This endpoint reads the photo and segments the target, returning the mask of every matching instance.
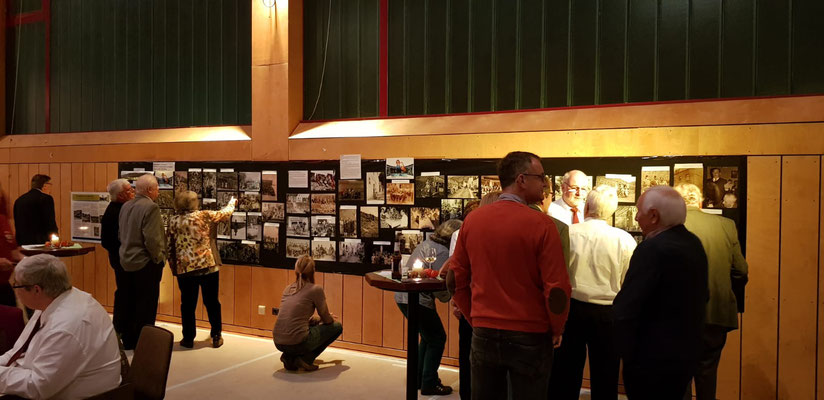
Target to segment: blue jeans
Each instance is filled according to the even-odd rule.
[[[473,400],[487,400],[506,399],[510,393],[512,398],[521,400],[538,399],[546,399],[547,389],[553,355],[552,339],[550,334],[522,332],[475,327],[473,333],[470,358],[471,366],[471,391]]]
[[[286,356],[295,357],[299,357],[308,364],[311,365],[318,356],[342,334],[342,325],[339,321],[331,324],[321,324],[310,327],[308,335],[301,343],[292,345],[284,345],[275,343],[277,349],[284,353]]]

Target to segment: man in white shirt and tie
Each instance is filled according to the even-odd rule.
[[[635,241],[630,234],[607,223],[617,208],[618,200],[616,189],[605,184],[589,192],[584,209],[585,219],[569,227],[570,251],[569,276],[572,289],[570,311],[561,346],[556,351],[549,386],[549,397],[553,399],[578,399],[581,386],[586,357],[589,352],[592,399],[617,399],[617,388],[619,368],[619,358],[613,342],[612,303],[621,287],[636,245]]]
[[[569,225],[576,224],[584,221],[584,203],[591,185],[590,180],[585,173],[579,170],[571,170],[564,174],[562,181],[562,197],[552,202],[548,209],[547,214]]]
[[[68,273],[62,261],[50,255],[43,254],[25,258],[16,266],[13,277],[13,287],[19,300],[29,308],[36,310],[13,348],[0,357],[0,394],[14,395],[31,399],[83,399],[113,389],[119,385],[121,364],[118,343],[111,320],[100,304],[87,293],[72,287]]]

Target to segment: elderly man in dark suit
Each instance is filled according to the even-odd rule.
[[[21,245],[36,244],[43,244],[51,238],[51,234],[57,234],[58,230],[55,219],[54,201],[50,194],[52,184],[50,176],[39,174],[32,176],[31,185],[31,190],[21,196],[15,201],[13,209],[17,244]]]
[[[124,319],[124,306],[129,300],[125,297],[130,296],[126,292],[128,284],[125,280],[126,276],[120,261],[119,251],[121,243],[119,237],[119,215],[123,205],[128,201],[134,198],[134,190],[126,179],[117,179],[109,183],[107,189],[110,195],[110,201],[101,220],[101,243],[108,253],[110,264],[115,274],[116,289],[114,294],[113,323],[118,334],[123,334],[127,323]]]
[[[694,377],[697,400],[714,400],[716,392],[717,371],[722,351],[726,341],[727,333],[738,328],[738,312],[737,301],[732,288],[732,280],[745,283],[747,279],[748,265],[742,253],[735,224],[733,220],[721,216],[708,214],[700,211],[701,193],[698,187],[692,184],[681,184],[675,188],[683,197],[687,207],[686,228],[700,239],[708,259],[708,284],[710,296],[706,308],[706,315],[703,333],[703,349],[697,372]]]
[[[119,249],[120,263],[124,271],[125,292],[124,297],[127,302],[124,308],[126,326],[122,335],[123,343],[126,349],[134,349],[143,325],[154,325],[159,295],[159,286],[167,254],[166,238],[159,207],[154,201],[159,196],[158,183],[154,176],[148,174],[137,178],[135,198],[123,204],[119,214],[119,237],[121,244]]]
[[[624,383],[629,399],[680,399],[684,394],[688,383],[696,370],[700,354],[706,301],[708,297],[707,258],[700,240],[685,228],[686,208],[683,198],[673,189],[667,186],[656,186],[647,190],[638,200],[638,212],[636,218],[646,239],[635,249],[624,283],[613,304],[618,351],[624,363]]]

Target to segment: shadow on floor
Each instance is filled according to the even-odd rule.
[[[327,381],[336,379],[344,372],[350,369],[348,365],[343,365],[343,360],[338,359],[327,361],[320,359],[316,359],[314,364],[319,366],[318,370],[309,372],[301,370],[295,371],[287,371],[279,361],[275,363],[276,370],[272,375],[274,378],[286,381],[295,382]]]

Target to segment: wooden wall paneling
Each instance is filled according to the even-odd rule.
[[[371,286],[363,280],[362,287],[363,287],[362,334],[362,343],[377,346],[382,346],[382,332],[383,326],[382,322],[383,310],[383,299],[382,290]]]
[[[0,164],[0,188],[7,197],[7,204],[8,210],[5,211],[10,214],[12,210],[11,205],[15,199],[10,197],[9,188],[9,174],[10,168],[9,164]],[[11,219],[11,217],[8,218]]]
[[[224,265],[220,267],[219,299],[221,306],[221,319],[224,324],[234,324],[234,297],[235,293],[234,280],[234,267],[230,265]]]
[[[174,301],[174,289],[177,285],[169,267],[163,266],[162,276],[160,284],[158,303],[158,308],[157,312],[160,314],[169,315],[173,315],[173,311],[180,308],[175,306]]]
[[[742,338],[742,389],[741,398],[757,400],[762,399],[776,399],[777,382],[778,304],[779,252],[781,217],[780,191],[781,183],[781,157],[767,156],[765,157],[748,157],[747,172],[747,258],[749,266],[749,281],[747,286],[745,302],[745,313],[742,319],[742,330],[747,332]]]
[[[73,274],[72,276],[74,285],[80,289],[91,293],[92,288],[87,288],[85,280],[85,261],[84,257],[71,257],[70,259],[73,265]],[[71,163],[71,191],[75,192],[84,190],[83,185],[83,164],[79,163]],[[68,222],[70,227],[71,220],[69,218]]]
[[[66,227],[62,226],[62,221],[61,217],[63,212],[70,212],[69,209],[64,208],[62,200],[64,195],[62,188],[61,173],[60,163],[55,163],[50,165],[50,171],[49,175],[51,178],[52,185],[51,190],[51,195],[54,201],[55,215],[55,221],[58,227],[59,236],[63,237],[64,235],[68,240],[70,237],[70,227]]]
[[[383,291],[383,316],[382,320],[383,326],[383,347],[398,349],[404,349],[404,318],[397,305],[394,298],[394,292],[388,291]]]
[[[49,176],[53,178],[51,175],[51,171],[50,164],[46,163],[42,163],[38,165],[38,172],[36,173],[43,174]]]
[[[181,303],[181,294],[177,280],[176,276],[172,281],[171,289],[172,293],[172,306],[170,315],[177,316],[175,317],[180,317],[181,315],[180,307]]]
[[[324,289],[329,309],[329,311],[339,317],[342,322],[346,317],[343,313],[343,275],[335,273],[326,273],[324,276]],[[346,325],[344,325],[344,330],[348,329]]]
[[[107,272],[107,294],[108,304],[114,305],[114,295],[116,288],[116,283],[114,271],[109,263],[109,268]],[[106,170],[107,182],[106,186],[108,187],[108,183],[115,179],[119,178],[118,163],[106,163]]]
[[[824,328],[821,327],[824,322],[824,266],[821,265],[824,260],[824,235],[821,235],[820,229],[824,215],[824,202],[822,202],[819,217],[819,238],[818,283],[818,302],[817,306],[818,312],[816,326],[818,331],[817,334],[817,369],[816,385],[817,391],[815,399],[819,400],[824,400]],[[824,186],[821,187],[821,198],[824,198]],[[824,176],[824,163],[822,163],[822,176]]]
[[[728,332],[726,343],[722,352],[717,377],[717,387],[716,396],[720,399],[740,399],[741,365],[741,341],[742,329]],[[740,327],[740,317],[739,319],[739,329]]]
[[[436,310],[440,318],[445,331],[447,340],[444,347],[443,356],[448,357],[449,344],[453,339],[456,341],[458,340],[457,336],[451,337],[448,330],[449,317],[448,304],[440,302],[436,298],[435,302],[436,306]]]
[[[28,164],[19,164],[18,175],[19,179],[18,180],[18,197],[23,194],[27,192],[30,188],[31,179],[31,175],[29,175]]]
[[[40,164],[36,164],[32,163],[33,164],[28,164],[28,170],[29,182],[34,175],[39,174],[41,173]]]
[[[459,327],[460,323],[459,319],[452,314],[451,305],[452,304],[448,304],[449,313],[448,324],[444,326],[447,331],[448,339],[446,349],[447,347],[447,356],[455,358],[459,358]]]
[[[10,222],[13,227],[14,225],[13,204],[19,196],[19,187],[18,183],[19,179],[19,166],[16,164],[8,164],[8,184],[2,189],[6,191],[8,197],[9,203]]]
[[[109,272],[110,268],[106,250],[99,244],[95,244],[94,254],[96,275],[95,276],[95,290],[96,296],[101,303],[105,305],[113,306],[113,303],[108,303],[108,288]],[[98,192],[106,192],[108,182],[107,167],[106,163],[94,163],[94,187],[93,191]]]
[[[356,343],[362,343],[363,337],[363,310],[364,306],[363,297],[363,279],[361,276],[347,275],[343,275],[342,321],[345,328],[342,337],[344,341]]]
[[[85,290],[93,295],[101,304],[104,300],[102,294],[99,295],[96,290],[96,276],[97,272],[95,264],[95,256],[92,252],[82,256],[84,264],[84,284]],[[81,189],[83,191],[95,191],[95,163],[83,163],[82,165],[83,177],[82,175],[83,183]]]
[[[820,188],[820,156],[802,156],[798,157],[784,157],[782,161],[781,247],[780,252],[779,287],[778,377],[778,398],[815,398],[816,343],[817,295],[819,227],[818,220]]]
[[[60,163],[60,170],[61,206],[61,210],[67,210],[61,212],[61,219],[58,223],[62,232],[66,229],[70,229],[72,216],[70,204],[70,194],[72,190],[72,164],[66,163]],[[77,286],[79,282],[75,279],[74,270],[74,259],[77,257],[73,257],[65,260],[66,266],[68,267],[73,279],[72,280],[73,285]]]
[[[262,267],[251,267],[251,301],[250,305],[251,319],[251,326],[260,329],[269,330],[273,329],[275,317],[271,313],[271,308],[279,303],[280,297],[284,287],[285,277],[282,270]],[[260,305],[264,306],[264,314],[260,315],[257,310]]]
[[[234,282],[235,286],[234,289],[235,293],[234,302],[234,324],[240,326],[250,326],[251,316],[251,289],[252,285],[251,278],[251,267],[247,266],[234,266],[234,272],[235,278]]]

